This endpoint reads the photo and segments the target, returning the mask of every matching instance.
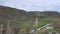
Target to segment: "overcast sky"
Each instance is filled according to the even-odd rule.
[[[60,11],[60,0],[0,0],[0,5],[3,5],[12,7],[20,9],[22,9],[30,11],[32,10],[41,11],[47,10],[52,11]]]

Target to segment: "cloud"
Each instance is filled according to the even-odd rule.
[[[2,5],[5,5],[17,8],[21,9],[30,10],[39,10],[37,11],[42,10],[52,10],[60,11],[59,8],[60,10],[60,6],[59,3],[60,5],[60,0],[0,0],[2,3]],[[0,2],[0,4],[1,4],[1,3]]]

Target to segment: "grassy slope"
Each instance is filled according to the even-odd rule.
[[[46,18],[46,19],[39,21],[39,26],[41,27],[49,23],[52,23],[51,19],[52,20],[60,20],[60,18]],[[52,30],[60,32],[60,28],[55,28]]]
[[[6,25],[8,21],[9,20],[11,27],[21,28],[22,27],[27,23],[31,23],[29,24],[33,23],[33,19],[34,20],[32,15],[31,14],[26,12],[25,10],[21,10],[14,8],[2,6],[0,6],[0,24],[2,24]]]
[[[15,26],[17,28],[21,27],[21,25],[24,25],[25,26],[24,24],[33,22],[34,20],[33,18],[34,18],[33,16],[35,15],[35,13],[33,13],[31,14],[31,13],[29,14],[29,13],[28,14],[24,10],[18,10],[13,8],[6,7],[4,8],[4,7],[0,7],[1,9],[0,9],[0,17],[1,19],[0,19],[0,23],[2,23],[3,22],[4,24],[5,22],[3,22],[3,20],[5,21],[5,20],[9,19],[9,20],[12,20],[10,22],[12,26]],[[57,13],[54,13],[54,16],[53,13],[52,14],[49,14],[50,12],[49,13],[41,13],[45,15],[44,17],[49,16],[50,18],[45,18],[44,20],[39,20],[39,26],[42,26],[49,23],[52,23],[51,20],[60,20],[60,18],[52,18],[50,16],[54,17],[55,16],[56,17],[56,16],[60,16]],[[53,29],[58,31],[58,29]],[[22,18],[24,17],[25,19]],[[18,11],[16,12],[16,11]],[[5,18],[3,19],[3,18]],[[16,20],[16,19],[18,19]],[[40,13],[39,13],[40,14]],[[46,15],[45,14],[46,14]],[[31,16],[32,15],[32,16]],[[2,22],[1,22],[2,21]],[[59,31],[60,31],[60,30]]]
[[[43,26],[49,23],[52,23],[48,20],[42,20],[40,21],[39,22],[39,26]]]

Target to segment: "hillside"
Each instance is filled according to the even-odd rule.
[[[26,12],[25,10],[19,10],[15,8],[10,8],[10,7],[0,6],[0,23],[3,23],[5,26],[8,21],[9,20],[11,26],[14,26],[17,27],[17,24],[20,28],[21,26],[19,26],[19,25],[22,25],[23,26],[23,24],[30,23],[30,24],[33,23],[33,20],[34,20],[34,16],[29,13]],[[20,24],[18,25],[18,24]]]
[[[8,20],[12,23],[10,24],[15,23],[23,23],[21,24],[29,23],[33,23],[34,22],[36,17],[38,17],[40,21],[41,20],[47,18],[60,18],[60,13],[56,11],[46,11],[40,12],[42,11],[36,11],[26,12],[25,10],[21,10],[20,8],[20,10],[18,9],[5,6],[0,6],[0,16],[1,20],[0,18],[0,23],[7,23],[7,19]]]
[[[25,10],[13,8],[5,6],[0,6],[0,24],[3,24],[6,28],[7,23],[9,22],[11,24],[8,24],[12,27],[17,29],[20,28],[25,27],[26,24],[26,27],[28,23],[29,24],[31,25],[28,27],[32,27],[34,24],[36,17],[38,17],[39,23],[38,24],[39,26],[37,27],[41,27],[46,24],[51,23],[52,23],[52,20],[60,20],[60,13],[56,11],[42,11],[44,12],[38,11],[32,11],[28,12]],[[23,29],[24,29],[25,28],[23,28]]]
[[[32,11],[29,13],[34,13],[38,15],[38,16],[42,16],[47,18],[48,17],[56,17],[54,18],[59,17],[60,17],[60,13],[56,11],[42,11],[44,12],[38,11]]]

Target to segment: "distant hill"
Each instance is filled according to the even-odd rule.
[[[32,11],[29,13],[34,13],[38,15],[39,16],[50,17],[60,17],[60,13],[56,11],[42,11],[44,12],[38,11]]]

